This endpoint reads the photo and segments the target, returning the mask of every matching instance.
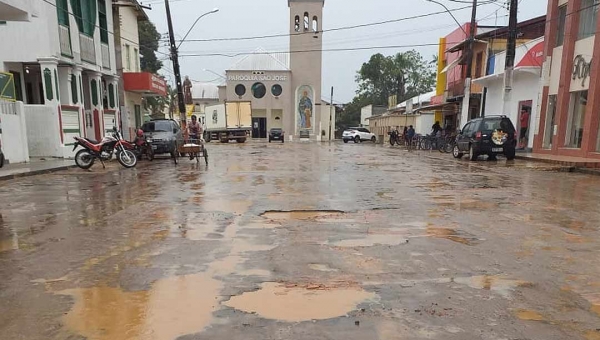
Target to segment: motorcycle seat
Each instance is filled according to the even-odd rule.
[[[88,138],[86,138],[84,139],[91,143],[96,145],[100,143],[99,142],[95,140]]]

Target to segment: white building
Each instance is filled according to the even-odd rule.
[[[361,114],[360,125],[363,126],[367,126],[369,125],[368,118],[385,113],[388,109],[388,108],[384,106],[380,106],[368,105],[369,106],[362,107],[361,110]]]
[[[0,40],[4,42],[0,53],[0,71],[12,73],[15,79],[16,99],[24,102],[27,119],[28,138],[40,139],[29,144],[31,156],[50,156],[63,157],[71,155],[72,135],[100,139],[119,118],[118,79],[115,64],[112,6],[110,0],[46,0],[42,1],[0,0],[0,14],[8,8],[23,20],[29,12],[28,22],[6,22],[0,30]],[[38,136],[30,136],[35,130]]]
[[[197,116],[200,123],[204,126],[206,125],[205,110],[207,106],[211,106],[219,103],[219,87],[212,83],[208,83],[194,82],[193,80],[191,90],[194,107],[193,114]]]
[[[539,108],[541,92],[541,71],[543,62],[544,38],[542,37],[518,46],[516,50],[512,89],[510,97],[510,113],[509,117],[519,132],[520,130],[520,114],[522,110],[527,110],[530,114],[528,137],[528,149],[533,147],[535,127],[539,121]],[[484,115],[501,115],[504,99],[504,75],[506,52],[501,52],[492,57],[490,64],[489,75],[473,81],[478,84],[484,86],[484,105],[482,109]]]
[[[159,96],[166,96],[167,88],[166,81],[161,77],[141,70],[139,34],[139,22],[149,20],[144,10],[136,0],[121,0],[113,3],[113,13],[116,61],[118,74],[120,78],[120,88],[119,95],[120,109],[122,113],[121,119],[122,129],[126,139],[133,139],[137,128],[141,127],[144,121],[143,102],[144,97]]]

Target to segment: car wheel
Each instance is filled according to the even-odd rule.
[[[358,136],[357,135],[354,139],[354,143],[360,143],[361,141],[360,137]]]
[[[488,156],[488,160],[491,161],[497,161],[497,158],[495,154],[489,154]]]
[[[516,155],[515,153],[516,153],[515,149],[511,149],[505,152],[505,157],[510,161],[514,160]]]
[[[273,140],[269,139],[268,142],[271,143],[271,141]]]
[[[376,143],[376,138],[374,135],[371,139],[371,142]]]
[[[464,154],[461,152],[460,151],[458,145],[455,145],[452,152],[453,153],[453,157],[458,159],[463,157]]]
[[[472,145],[471,145],[469,149],[469,160],[472,161],[476,161],[478,157],[478,155],[475,151]]]
[[[348,143],[348,140],[346,139],[343,140],[344,143]]]
[[[0,153],[0,167],[1,169],[4,165],[4,161],[5,161],[4,155]]]

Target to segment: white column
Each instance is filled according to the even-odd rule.
[[[72,67],[70,72],[73,77],[70,77],[69,82],[70,85],[73,85],[72,83],[74,80],[74,85],[76,88],[76,93],[72,93],[72,90],[69,91],[71,97],[71,101],[72,105],[79,107],[79,117],[81,136],[86,137],[85,112],[84,100],[83,85],[82,68],[77,65]]]
[[[60,96],[60,91],[58,77],[58,59],[53,57],[49,57],[45,58],[38,58],[41,72],[41,78],[43,89],[44,100],[45,106],[50,107],[56,124],[46,127],[51,131],[51,135],[56,137],[48,141],[50,144],[54,154],[47,156],[63,157],[63,153],[62,150],[64,142],[64,138],[61,119]]]

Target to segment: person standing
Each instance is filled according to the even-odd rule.
[[[407,130],[407,132],[408,150],[410,151],[412,147],[412,143],[415,136],[415,131],[412,125],[411,124]]]
[[[520,136],[519,143],[520,143],[519,148],[523,149],[527,147],[528,139],[528,129],[530,117],[530,115],[527,109],[523,109],[521,110],[520,121]]]

